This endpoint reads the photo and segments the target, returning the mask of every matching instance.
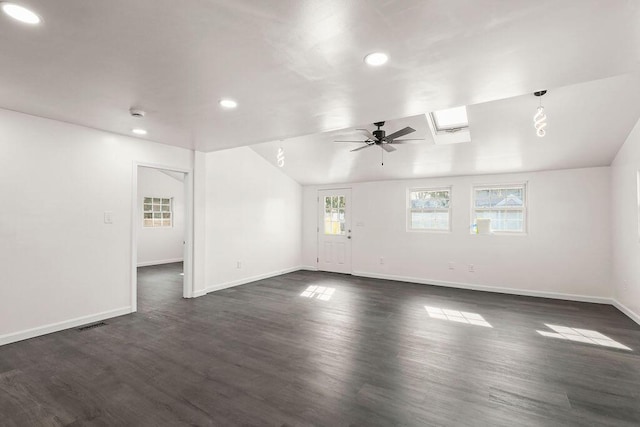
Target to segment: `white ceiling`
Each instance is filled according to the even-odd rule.
[[[384,128],[389,133],[409,125],[417,130],[406,138],[424,138],[424,141],[397,146],[397,151],[384,154],[384,166],[380,165],[383,150],[376,146],[353,152],[349,151],[362,145],[333,143],[337,139],[361,139],[354,129],[338,131],[259,144],[251,147],[259,154],[276,166],[278,148],[283,147],[285,154],[285,164],[282,171],[303,185],[444,176],[533,171],[609,165],[630,131],[640,116],[640,74],[636,73],[549,90],[543,98],[547,120],[547,134],[543,139],[536,136],[533,119],[539,100],[532,94],[467,106],[472,142],[446,145],[435,145],[424,114],[403,119],[387,121]],[[376,129],[373,125],[363,124],[363,128]],[[348,136],[349,131],[356,134]]]
[[[13,0],[31,7],[45,19],[38,28],[21,25],[0,14],[0,107],[125,134],[140,124],[149,130],[148,140],[208,151],[352,127],[379,120],[412,116],[451,106],[477,104],[633,72],[640,69],[640,2],[603,0],[486,0],[482,1],[368,0],[280,0],[276,1],[230,0]],[[458,156],[475,171],[496,170],[496,163],[513,168],[535,166],[553,140],[554,127],[561,123],[552,102],[572,102],[549,92],[549,138],[544,141],[518,141],[506,152],[498,142],[474,142],[471,148],[447,147],[435,155],[425,174],[459,172]],[[506,103],[490,103],[470,109],[474,135],[489,135],[497,123],[481,121],[482,116],[493,117],[502,109],[520,108],[528,122],[530,103],[514,98]],[[633,104],[628,92],[638,89],[634,78],[626,91],[619,86],[620,82],[603,83],[601,100],[594,95],[587,105],[569,105],[591,114],[598,104],[622,111],[620,105]],[[592,133],[579,131],[582,123],[574,123],[576,145],[589,148],[581,163],[600,164],[611,158],[612,146],[593,140]],[[384,68],[369,68],[361,61],[365,54],[375,50],[387,51],[392,59]],[[572,164],[571,154],[560,148],[544,164]],[[232,97],[240,103],[236,111],[222,111],[217,104],[221,97]],[[128,110],[133,104],[149,111],[143,122],[129,118]],[[507,122],[502,138],[520,126]],[[329,167],[341,172],[344,155]],[[608,84],[620,94],[621,101],[606,91]],[[626,126],[629,112],[623,110],[620,124]],[[528,143],[539,144],[537,149],[523,147]],[[374,156],[375,150],[369,149],[362,156]],[[405,122],[389,123],[389,130]],[[614,129],[612,138],[625,130]]]

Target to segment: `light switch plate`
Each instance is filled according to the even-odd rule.
[[[104,214],[104,223],[107,224],[113,224],[113,212],[111,211],[105,211]]]

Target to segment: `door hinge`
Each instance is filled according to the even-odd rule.
[[[317,258],[317,264],[319,262],[319,258]]]
[[[317,232],[319,232],[319,227],[317,227]]]

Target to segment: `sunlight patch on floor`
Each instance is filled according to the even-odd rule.
[[[451,321],[492,328],[492,326],[480,315],[476,313],[464,312],[454,310],[425,306],[425,308],[431,318]]]
[[[335,288],[319,286],[309,286],[300,296],[308,298],[314,298],[319,299],[325,301],[329,301],[334,293],[335,292]]]
[[[537,330],[539,334],[544,336],[577,342],[580,342],[615,348],[632,351],[630,348],[596,331],[568,327],[548,324],[544,324],[549,328],[556,332],[552,332]]]

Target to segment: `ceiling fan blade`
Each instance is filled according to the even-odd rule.
[[[378,141],[378,138],[369,131],[370,130],[364,129],[355,129],[359,131],[365,136],[369,139],[373,141]]]
[[[384,144],[379,144],[382,149],[388,152],[391,152],[396,151],[396,148],[393,147],[387,143],[388,144],[382,143]]]
[[[367,141],[361,141],[363,140],[358,141],[350,140],[351,141],[345,140],[335,140],[332,142],[337,143],[364,143]]]
[[[369,144],[365,145],[361,147],[350,150],[351,152],[360,150],[376,145],[374,144]]]
[[[401,144],[412,143],[415,141],[426,141],[423,139],[403,139],[399,140],[394,140],[389,142],[389,143],[396,144]]]
[[[395,139],[411,133],[416,131],[416,130],[410,127],[406,127],[389,135],[388,135],[383,138],[387,141],[391,141]]]

